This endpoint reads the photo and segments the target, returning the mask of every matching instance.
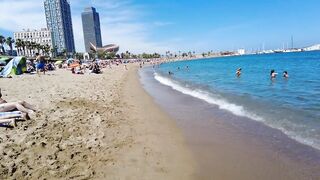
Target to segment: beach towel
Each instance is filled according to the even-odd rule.
[[[18,118],[22,116],[22,112],[18,111],[13,111],[11,112],[0,112],[0,119],[5,119],[14,118]]]

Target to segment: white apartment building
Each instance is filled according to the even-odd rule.
[[[29,29],[18,32],[14,32],[14,38],[17,43],[18,38],[19,39],[23,41],[27,41],[34,42],[38,44],[44,45],[48,44],[51,48],[52,46],[52,33],[46,28],[42,28],[39,30],[31,30]],[[33,56],[35,52],[33,50],[30,55],[30,51],[26,51],[26,56]],[[18,55],[24,55],[23,52],[19,52]]]

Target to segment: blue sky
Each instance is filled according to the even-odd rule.
[[[84,51],[81,17],[81,13],[84,7],[94,5],[100,14],[103,40],[103,44],[115,43],[120,45],[121,51],[128,50],[135,53],[148,52],[164,52],[169,50],[173,52],[184,51],[193,51],[200,52],[212,50],[217,51],[243,48],[256,50],[262,48],[263,43],[266,49],[275,49],[291,43],[291,34],[294,38],[295,46],[302,47],[320,43],[320,0],[314,0],[303,1],[299,0],[227,0],[163,0],[159,1],[143,0],[70,0],[72,9],[74,32],[77,51]],[[0,33],[12,37],[12,32],[26,28],[39,28],[46,27],[43,6],[43,0],[0,0],[0,9],[2,13],[0,17]]]

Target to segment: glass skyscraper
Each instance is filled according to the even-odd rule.
[[[68,53],[72,53],[75,52],[74,38],[73,33],[72,20],[71,15],[70,4],[68,0],[45,0],[44,3],[46,18],[47,25],[48,29],[52,32],[52,41],[53,47],[56,47],[57,53],[62,53],[65,48]]]
[[[87,7],[89,8],[85,8],[83,13],[82,14],[82,21],[84,38],[85,48],[86,52],[90,52],[90,43],[91,43],[97,47],[102,47],[102,43],[101,34],[100,24],[99,13],[97,13],[95,8],[93,7]]]

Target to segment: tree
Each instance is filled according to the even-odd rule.
[[[22,50],[21,51],[22,45],[22,40],[21,39],[17,39],[16,44],[15,42],[15,46],[17,50],[18,55],[21,55],[23,53],[21,52]]]
[[[79,60],[82,59],[83,59],[83,53],[81,53],[77,52],[76,54],[75,52],[75,58]]]
[[[99,60],[100,59],[105,59],[106,57],[106,52],[99,52],[99,50],[96,54]]]
[[[43,45],[41,45],[37,43],[36,43],[34,47],[36,50],[37,48],[37,53],[40,54],[41,46]]]
[[[5,55],[4,43],[5,45],[6,40],[4,36],[0,35],[0,43],[3,55],[4,53]]]
[[[13,53],[13,44],[15,41],[11,38],[13,37],[7,37],[6,42],[5,43],[9,46],[10,50],[9,56],[10,55],[14,54]]]
[[[28,55],[31,56],[32,46],[30,41],[25,41],[25,45],[28,53],[28,51],[29,51]]]
[[[114,52],[110,52],[106,54],[106,59],[113,59],[116,55],[116,53]]]
[[[49,56],[50,48],[51,47],[47,44],[43,46],[43,50],[45,53],[45,55]]]
[[[56,47],[58,46],[55,46],[51,48],[51,52],[53,57],[56,57],[56,53],[58,48]]]
[[[35,42],[31,42],[32,56],[35,54],[35,52],[34,54],[36,47],[37,49],[37,43]]]
[[[63,49],[62,53],[65,59],[66,57],[67,59],[67,49]]]
[[[26,56],[26,49],[27,43],[25,41],[21,41],[21,48],[22,46],[24,56]]]

